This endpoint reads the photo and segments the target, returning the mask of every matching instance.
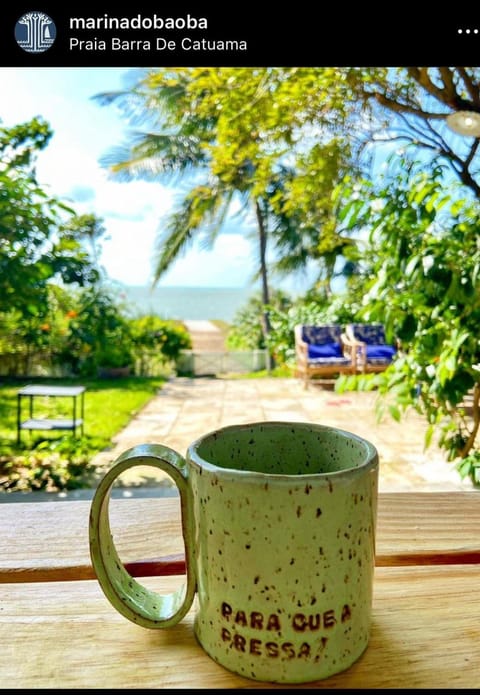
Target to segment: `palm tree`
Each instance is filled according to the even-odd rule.
[[[279,260],[272,266],[284,273],[305,269],[309,259],[320,260],[328,274],[332,274],[336,256],[349,244],[330,223],[332,219],[332,190],[337,181],[353,171],[348,143],[332,137],[328,130],[328,109],[322,114],[324,131],[308,127],[305,135],[303,114],[285,115],[285,88],[289,78],[294,85],[295,76],[271,68],[251,69],[179,68],[146,71],[128,90],[96,95],[101,104],[118,104],[133,124],[142,125],[142,130],[130,134],[127,144],[113,149],[101,159],[111,175],[122,182],[137,179],[187,182],[189,187],[159,233],[156,243],[154,285],[200,233],[208,245],[212,245],[236,202],[240,202],[240,214],[254,225],[258,242],[258,271],[262,292],[264,334],[268,334],[270,327],[268,308],[270,302],[268,246],[271,239]]]
[[[156,284],[173,263],[191,244],[196,234],[206,232],[206,243],[211,246],[220,232],[235,199],[241,201],[240,215],[252,214],[257,226],[259,271],[264,309],[263,328],[266,336],[270,329],[268,310],[270,295],[267,260],[268,218],[269,205],[267,197],[251,193],[255,180],[256,167],[251,160],[246,159],[229,168],[228,177],[212,173],[212,158],[209,151],[217,139],[217,123],[210,117],[205,118],[192,108],[186,116],[183,106],[188,98],[188,78],[180,73],[172,85],[167,78],[159,85],[159,73],[150,73],[129,91],[99,94],[96,98],[103,104],[117,103],[126,111],[132,121],[148,123],[149,129],[131,134],[130,141],[127,145],[114,148],[102,158],[101,163],[107,167],[112,177],[120,181],[130,181],[135,179],[154,180],[173,180],[191,178],[192,184],[157,236],[153,283]],[[272,369],[273,359],[269,355],[268,368]]]

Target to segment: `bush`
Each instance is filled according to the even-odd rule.
[[[134,359],[133,354],[133,343],[129,321],[126,316],[124,307],[114,298],[113,291],[101,286],[84,289],[80,295],[76,315],[70,322],[63,350],[59,357],[70,369],[72,374],[87,377],[96,375],[100,367],[124,367],[132,365]]]
[[[264,313],[266,309],[270,311],[275,308],[280,311],[285,310],[291,306],[292,299],[286,294],[280,290],[275,290],[272,294],[270,306],[266,308],[263,304],[260,294],[253,295],[248,300],[245,306],[241,307],[235,315],[225,341],[228,349],[235,350],[248,350],[265,349],[266,346],[263,325]]]
[[[48,492],[57,492],[82,488],[90,488],[94,484],[95,476],[95,470],[91,463],[91,457],[93,442],[87,438],[75,439],[67,435],[56,440],[50,440],[42,442],[32,451],[26,451],[21,454],[15,453],[5,448],[0,452],[0,488],[7,492],[43,491]]]
[[[386,408],[397,421],[411,408],[423,415],[428,423],[425,441],[426,448],[435,440],[464,477],[468,475],[477,487],[480,479],[477,436],[480,429],[480,346],[478,330],[480,323],[480,247],[479,243],[480,211],[477,199],[468,199],[463,188],[445,184],[441,166],[427,173],[414,162],[402,159],[396,176],[380,182],[378,189],[371,190],[371,184],[362,193],[363,211],[354,210],[354,224],[362,229],[370,229],[368,255],[370,266],[365,284],[361,321],[382,321],[388,334],[398,336],[403,346],[402,354],[385,372],[375,375],[339,378],[337,388],[377,388],[381,398],[380,416]],[[463,401],[472,396],[471,414],[467,415]]]
[[[136,373],[142,375],[151,374],[156,364],[164,365],[170,363],[176,363],[182,350],[191,348],[192,344],[190,335],[185,327],[181,322],[173,320],[166,320],[154,315],[146,315],[129,321],[136,360]]]

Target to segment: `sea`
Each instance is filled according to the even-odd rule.
[[[191,287],[169,286],[152,288],[141,286],[132,286],[122,285],[118,290],[121,299],[130,315],[134,317],[149,314],[156,315],[166,319],[189,320],[222,320],[228,323],[232,322],[238,310],[244,307],[251,296],[260,292],[253,285],[241,288],[223,287]]]

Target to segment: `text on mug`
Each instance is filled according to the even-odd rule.
[[[280,615],[276,613],[267,614],[257,611],[234,610],[230,604],[224,601],[221,605],[221,615],[226,621],[242,627],[249,627],[253,629],[272,631],[278,631],[282,630]],[[307,614],[300,612],[295,613],[291,619],[291,626],[296,632],[315,631],[324,628],[332,628],[337,623],[339,618],[342,624],[351,618],[351,607],[346,603],[337,614],[333,608],[322,612]]]

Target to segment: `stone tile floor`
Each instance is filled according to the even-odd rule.
[[[446,462],[444,453],[433,445],[424,451],[425,421],[412,410],[398,422],[386,415],[380,423],[376,418],[374,406],[377,395],[373,392],[352,392],[341,394],[314,384],[307,389],[296,379],[263,378],[255,379],[221,378],[174,378],[149,402],[115,438],[114,447],[97,455],[92,463],[109,468],[118,455],[128,448],[141,443],[162,443],[184,454],[189,444],[198,437],[216,428],[231,424],[267,420],[280,420],[314,422],[346,429],[371,441],[378,449],[380,460],[379,491],[443,491],[473,488],[468,480],[462,480],[451,463]],[[131,489],[157,486],[170,488],[171,481],[165,474],[150,467],[123,473],[120,484]]]

